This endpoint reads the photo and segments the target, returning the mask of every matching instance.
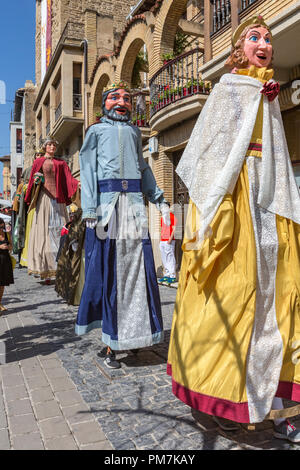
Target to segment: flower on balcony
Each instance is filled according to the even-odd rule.
[[[166,54],[162,54],[162,57],[161,55],[164,65],[175,58],[174,53],[164,53]]]
[[[144,127],[146,124],[146,118],[145,114],[141,114],[143,115],[138,116],[137,123],[138,126]]]

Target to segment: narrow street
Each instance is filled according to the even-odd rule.
[[[272,422],[264,422],[254,431],[241,426],[240,431],[228,433],[221,431],[210,417],[204,414],[191,412],[190,408],[174,397],[171,390],[171,381],[166,372],[166,362],[172,315],[176,292],[174,288],[160,287],[166,336],[164,344],[141,350],[135,355],[131,352],[119,354],[123,367],[118,370],[108,370],[96,354],[102,347],[99,337],[99,331],[94,331],[83,337],[74,336],[74,326],[77,308],[68,306],[62,299],[58,298],[53,286],[45,286],[37,279],[27,275],[26,270],[15,269],[15,284],[6,289],[3,302],[9,309],[0,319],[0,431],[0,449],[71,449],[139,450],[262,449],[300,449],[300,446],[272,438]]]

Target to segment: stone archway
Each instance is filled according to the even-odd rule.
[[[119,53],[116,57],[117,68],[116,69],[116,80],[124,80],[131,86],[132,73],[136,58],[141,49],[145,44],[147,50],[149,63],[152,59],[152,49],[151,44],[152,40],[150,28],[147,26],[144,18],[137,18],[132,24],[121,45]]]
[[[153,47],[155,51],[152,62],[150,65],[150,76],[153,76],[156,71],[162,66],[163,62],[162,55],[173,51],[174,42],[180,18],[186,10],[188,2],[188,0],[164,0],[160,9],[155,19],[155,28],[153,36]]]
[[[89,125],[96,121],[96,113],[102,111],[102,93],[104,88],[110,83],[114,82],[115,78],[112,65],[108,59],[106,59],[100,64],[95,72],[92,83],[90,91],[89,121]]]

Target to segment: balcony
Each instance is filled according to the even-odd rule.
[[[50,134],[50,122],[49,120],[46,126],[46,136],[49,136]]]
[[[210,92],[210,84],[202,81],[199,71],[200,65],[203,59],[203,49],[197,48],[187,52],[168,62],[154,75],[150,82],[150,104],[151,108],[150,115],[150,125],[155,131],[160,131],[165,129],[199,113]]]
[[[213,10],[212,21],[212,26],[211,35],[213,35],[219,31],[225,26],[231,23],[231,4],[230,0],[209,0],[212,5]]]
[[[259,0],[238,0],[238,12],[232,11],[232,4],[231,0],[210,0],[212,11],[212,15],[211,36],[213,36],[228,26],[231,26],[232,17],[231,13],[236,14],[243,15],[246,11]]]
[[[80,94],[73,94],[73,110],[76,111],[82,111],[82,95]]]
[[[252,5],[253,4],[257,2],[257,0],[241,0],[241,8],[240,12],[242,12]]]
[[[62,106],[61,102],[60,102],[55,111],[55,122],[59,119],[62,113]]]

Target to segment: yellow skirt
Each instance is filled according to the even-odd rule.
[[[25,237],[25,242],[24,247],[21,254],[20,264],[25,267],[29,266],[28,265],[28,248],[30,232],[35,211],[35,208],[28,213],[26,222]]]
[[[255,205],[255,163],[249,164],[245,162],[233,194],[225,196],[211,224],[212,235],[202,243],[199,249],[192,249],[195,238],[187,237],[188,233],[196,234],[197,230],[197,209],[191,200],[186,225],[186,234],[182,245],[183,255],[168,356],[168,372],[172,377],[173,394],[193,408],[209,414],[241,422],[261,422],[270,410],[274,396],[300,401],[300,226],[291,221],[266,212]]]

